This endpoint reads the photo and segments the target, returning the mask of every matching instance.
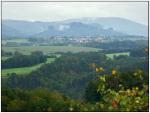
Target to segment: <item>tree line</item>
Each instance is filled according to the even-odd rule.
[[[2,69],[13,68],[24,67],[31,66],[41,63],[45,62],[47,57],[46,56],[45,57],[43,53],[39,51],[34,51],[36,52],[33,52],[29,55],[24,55],[20,53],[18,53],[18,52],[11,57],[4,61],[2,61]]]

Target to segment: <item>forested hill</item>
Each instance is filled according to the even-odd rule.
[[[44,65],[39,69],[29,74],[23,76],[19,76],[14,73],[8,77],[8,79],[4,78],[2,85],[3,86],[14,88],[31,89],[41,87],[47,88],[51,91],[58,91],[70,97],[74,98],[83,99],[84,94],[86,88],[89,81],[97,79],[98,74],[93,66],[100,67],[101,67],[99,70],[104,69],[100,75],[109,74],[111,73],[111,70],[115,69],[119,71],[120,73],[127,72],[131,72],[131,73],[139,69],[143,70],[144,72],[148,72],[148,61],[147,57],[141,59],[141,58],[130,56],[123,56],[115,57],[114,60],[110,59],[109,59],[101,52],[91,52],[87,53],[81,52],[83,53],[67,53],[56,59],[53,63]],[[125,81],[127,81],[123,83],[125,84],[130,81],[135,79],[131,77],[127,77]],[[133,82],[126,84],[130,85],[126,87],[132,86],[135,83]],[[146,81],[148,76],[145,76],[144,81]],[[124,75],[126,76],[129,74],[128,73]],[[148,73],[144,74],[148,75]]]

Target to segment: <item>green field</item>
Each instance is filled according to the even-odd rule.
[[[28,39],[23,39],[25,38],[20,39],[19,37],[19,39],[15,38],[17,39],[14,39],[10,40],[12,39],[8,40],[2,40],[2,44],[7,44],[5,43],[9,42],[22,43],[26,43],[29,42]]]
[[[8,59],[9,58],[11,57],[6,57],[2,56],[1,58],[3,61]]]
[[[118,56],[123,55],[129,56],[131,54],[128,52],[119,52],[121,53],[116,53],[106,54],[107,57],[113,59],[114,56]]]
[[[7,76],[8,73],[12,73],[21,74],[27,74],[33,71],[34,70],[39,69],[37,68],[41,67],[41,65],[45,64],[43,63],[33,66],[29,67],[17,68],[6,69],[2,69],[2,76]],[[47,58],[47,59],[46,63],[50,63],[54,61],[56,59],[54,58]]]
[[[59,52],[72,52],[74,53],[79,52],[83,52],[98,51],[101,49],[86,47],[80,47],[64,46],[23,46],[21,47],[2,47],[3,50],[8,52],[12,52],[17,51],[23,54],[27,54],[27,55],[34,51],[41,51],[45,54],[49,54]],[[35,70],[40,67],[43,63],[33,66],[29,67],[18,68],[4,69],[2,71],[2,76],[7,76],[8,73],[26,74],[32,72],[34,70]],[[46,63],[50,63],[55,60],[54,59],[54,58],[48,58],[46,62]],[[2,60],[5,60],[10,57],[2,57]],[[57,55],[58,58],[61,55]]]
[[[3,50],[6,51],[12,52],[17,51],[24,54],[29,54],[34,51],[41,51],[45,53],[46,54],[60,52],[74,52],[72,53],[81,52],[87,52],[94,51],[98,51],[101,49],[86,47],[80,47],[66,46],[23,46],[21,47],[2,47]]]

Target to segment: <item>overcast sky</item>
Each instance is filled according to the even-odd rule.
[[[148,6],[147,2],[3,2],[2,7],[2,18],[5,19],[14,19],[21,20],[40,21],[57,21],[62,20],[75,18],[90,17],[120,17],[125,18],[147,25],[148,19]]]

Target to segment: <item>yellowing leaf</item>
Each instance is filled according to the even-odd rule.
[[[99,72],[99,70],[100,69],[96,68],[96,72]]]
[[[114,68],[112,71],[112,75],[115,76],[117,75],[117,72]]]
[[[104,68],[100,67],[99,70],[99,72],[104,72]]]

